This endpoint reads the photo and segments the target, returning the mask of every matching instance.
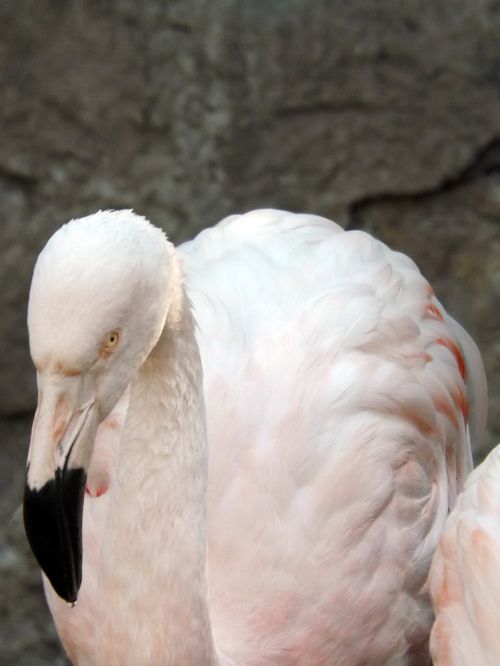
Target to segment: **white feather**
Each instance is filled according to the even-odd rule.
[[[494,666],[500,662],[500,619],[498,615],[498,601],[500,594],[500,536],[498,528],[500,516],[500,445],[491,452],[483,463],[471,473],[449,519],[433,560],[429,581],[436,617],[432,632],[431,647],[435,666]]]
[[[462,344],[427,282],[409,258],[393,252],[362,231],[346,232],[326,219],[271,210],[231,217],[177,249],[197,325],[196,336],[203,367],[209,458],[207,487],[207,609],[218,661],[222,664],[389,664],[395,666],[425,658],[432,615],[426,591],[427,569],[451,505],[471,467],[465,406],[468,394],[456,355],[442,340]],[[132,620],[125,606],[102,594],[106,570],[124,566],[114,561],[106,567],[99,556],[111,519],[118,525],[125,512],[141,512],[142,520],[170,524],[174,519],[162,503],[175,497],[189,504],[194,477],[177,478],[164,472],[170,463],[162,448],[151,445],[123,476],[130,483],[128,506],[117,505],[116,474],[132,444],[111,446],[110,492],[85,501],[84,580],[77,609],[70,610],[48,588],[46,593],[66,648],[80,664],[96,663],[96,619],[114,615],[101,626],[113,626],[129,654],[140,654],[116,627]],[[186,576],[189,551],[176,555],[176,542],[147,542],[148,525],[127,535],[112,531],[134,563],[135,539],[144,539],[140,576],[129,570],[129,583],[139,599],[158,562],[187,588],[198,585],[203,571]],[[176,624],[177,634],[165,627],[164,659],[153,663],[181,663],[167,659],[180,639],[180,617],[169,614],[169,624]],[[147,655],[146,627],[156,616],[136,618],[132,634]],[[482,367],[472,342],[464,351],[481,385]],[[103,436],[97,441],[91,479],[100,475],[99,460],[106,458]],[[165,587],[150,581],[155,604],[170,604]],[[141,416],[154,438],[154,419],[166,420],[153,406]],[[177,592],[180,582],[167,589],[180,602],[194,597]],[[130,415],[124,430],[142,425]],[[169,488],[156,486],[158,469]],[[118,543],[104,551],[117,558]],[[188,606],[189,617],[196,617],[197,606]],[[192,536],[193,551],[202,537]]]

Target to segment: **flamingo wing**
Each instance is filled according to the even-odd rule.
[[[500,618],[498,614],[498,600],[500,596],[500,534],[498,528],[500,516],[500,446],[491,452],[484,462],[471,474],[447,522],[446,527],[434,557],[429,578],[431,593],[436,615],[431,637],[431,651],[435,666],[493,666],[500,663]]]
[[[212,620],[216,643],[230,664],[390,664],[423,663],[432,616],[425,583],[430,561],[449,512],[471,467],[470,412],[476,412],[475,432],[481,432],[483,371],[477,348],[464,331],[449,318],[413,262],[360,231],[347,232],[323,218],[266,210],[229,218],[180,248],[185,263],[187,285],[198,324],[198,338],[204,371],[210,458],[208,502],[209,526],[209,583]],[[472,408],[470,385],[479,393]]]

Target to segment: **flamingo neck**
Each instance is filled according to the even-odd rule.
[[[130,404],[120,454],[116,487],[113,491],[103,542],[100,575],[101,616],[98,664],[177,664],[203,666],[216,663],[208,610],[206,578],[206,505],[207,453],[201,363],[194,335],[194,324],[189,305],[181,285],[174,305],[171,309],[159,342],[141,368],[131,388]]]

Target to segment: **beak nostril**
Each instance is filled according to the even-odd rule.
[[[53,441],[56,446],[59,443],[66,429],[71,418],[71,412],[67,398],[64,395],[59,397],[55,407],[52,433],[53,437]]]

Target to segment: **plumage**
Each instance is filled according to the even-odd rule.
[[[496,666],[500,661],[500,619],[498,613],[498,600],[500,596],[500,536],[498,528],[500,516],[500,445],[491,452],[483,463],[471,473],[447,522],[433,560],[429,580],[436,619],[431,636],[431,648],[434,664],[438,666]]]
[[[471,468],[470,439],[479,439],[484,425],[484,372],[473,340],[446,313],[414,263],[361,231],[346,231],[324,218],[263,209],[228,218],[175,251],[168,249],[168,297],[132,299],[131,294],[144,266],[156,261],[136,248],[137,238],[153,229],[129,212],[105,212],[65,226],[59,239],[41,255],[52,280],[35,273],[30,338],[36,362],[39,326],[47,334],[44,289],[55,303],[69,290],[73,309],[82,301],[85,318],[66,311],[57,325],[80,345],[78,354],[50,352],[50,363],[85,368],[85,355],[107,331],[120,328],[131,310],[138,321],[148,316],[160,332],[135,354],[125,370],[118,364],[133,331],[126,329],[116,357],[101,363],[107,386],[120,370],[132,387],[98,429],[89,469],[83,519],[83,579],[75,609],[67,607],[45,579],[46,594],[68,656],[77,664],[273,664],[400,665],[425,663],[432,616],[426,585],[429,564],[448,514]],[[93,248],[117,222],[129,237],[137,265],[103,271],[107,247]],[[86,268],[63,284],[55,269],[64,272],[64,247],[72,243],[73,264],[88,266],[92,290],[88,289]],[[87,228],[96,234],[88,242],[93,254],[73,243]],[[39,441],[34,436],[29,459]]]

